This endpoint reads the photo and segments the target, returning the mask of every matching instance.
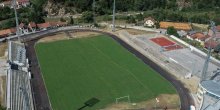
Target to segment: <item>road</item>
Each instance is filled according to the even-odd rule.
[[[36,55],[35,49],[34,48],[36,41],[37,41],[42,38],[47,36],[47,35],[52,33],[48,33],[37,37],[38,38],[31,37],[31,38],[27,36],[23,38],[24,43],[25,41],[27,52],[27,56],[31,62],[31,67],[30,69],[33,75],[32,81],[31,82],[33,90],[33,93],[36,110],[52,110],[51,107],[50,102],[48,97],[47,92],[42,75],[40,71],[40,66],[39,68],[38,61]],[[161,67],[159,66],[148,58],[143,55],[139,52],[129,45],[127,44],[116,36],[112,34],[100,31],[87,29],[72,29],[72,33],[73,32],[84,31],[91,31],[100,33],[108,35],[120,44],[129,51],[134,54],[139,58],[146,64],[153,68],[156,71],[163,77],[171,83],[176,89],[180,97],[181,106],[181,110],[188,110],[190,106],[190,105],[194,105],[193,99],[192,98],[188,89],[184,87],[183,83],[182,83],[169,73]],[[59,31],[54,31],[53,33],[57,32],[61,32]],[[71,30],[71,29],[67,29],[70,30]]]

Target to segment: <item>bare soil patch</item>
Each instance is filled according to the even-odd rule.
[[[102,110],[151,110],[155,109],[156,106],[157,110],[165,110],[163,109],[167,108],[167,110],[179,110],[180,100],[179,102],[179,97],[178,95],[162,94],[157,97],[159,100],[159,102],[156,102],[156,99],[152,99],[150,100],[137,103],[130,103],[124,102],[116,104],[112,104],[108,106],[104,109]]]
[[[94,36],[99,35],[99,33],[91,32],[73,32],[75,33],[66,31],[64,32],[62,32],[54,34],[48,35],[48,36],[43,38],[38,41],[38,43],[43,42],[52,42],[61,40],[65,40],[75,38],[91,37]]]
[[[137,35],[146,34],[152,34],[156,32],[151,32],[142,30],[132,29],[123,29],[126,30],[129,34],[133,35]]]
[[[7,43],[0,43],[0,57],[3,57],[5,54],[5,52],[8,46]]]
[[[59,40],[65,40],[69,38],[64,34],[66,33],[62,32],[59,32],[61,33],[52,34],[39,40],[38,42],[51,42]]]
[[[74,33],[70,32],[71,36],[75,37],[73,38],[77,38],[90,37],[100,35],[100,33],[92,32],[78,32]]]
[[[189,92],[196,93],[197,92],[198,86],[200,79],[197,77],[194,76],[189,79],[182,79],[181,82],[183,82],[186,88],[187,88],[191,91]]]

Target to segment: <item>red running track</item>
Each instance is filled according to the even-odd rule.
[[[150,39],[150,40],[163,47],[166,46],[170,46],[175,44],[175,43],[163,37],[156,37],[158,38],[154,38]]]

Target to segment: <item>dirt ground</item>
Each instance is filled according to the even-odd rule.
[[[200,79],[197,77],[194,76],[189,79],[181,79],[181,80],[185,85],[185,87],[189,89],[192,93],[196,93],[198,88],[198,84]]]
[[[8,46],[7,43],[0,43],[0,57],[3,57],[5,54],[5,52]]]
[[[6,84],[6,76],[1,76],[0,79],[0,103],[1,105],[5,105],[5,98]]]
[[[156,32],[151,32],[142,30],[130,29],[122,29],[125,30],[130,34],[132,35],[136,35],[147,34],[155,33]]]
[[[71,35],[75,37],[73,38],[81,38],[85,37],[94,36],[100,35],[100,33],[92,32],[80,32],[72,33],[70,32]]]
[[[59,40],[65,40],[69,38],[64,34],[66,33],[62,32],[59,32],[61,33],[58,33],[50,35],[47,37],[41,39],[37,42],[51,42]]]
[[[99,35],[99,33],[91,32],[75,32],[77,33],[69,32],[59,32],[61,33],[57,33],[46,37],[39,40],[38,43],[41,42],[52,42],[62,40],[64,40],[76,38],[81,38],[86,37]]]
[[[173,95],[163,94],[156,97],[160,100],[158,101],[160,102],[156,103],[156,99],[152,99],[147,101],[145,101],[138,103],[131,102],[130,104],[128,103],[122,102],[124,103],[113,104],[108,106],[104,109],[101,110],[138,110],[142,109],[147,110],[151,110],[155,109],[156,106],[157,110],[164,110],[167,106],[167,110],[179,110],[179,104],[180,104],[178,95]]]

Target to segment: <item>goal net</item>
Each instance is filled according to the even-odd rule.
[[[116,104],[120,103],[121,102],[126,102],[130,103],[131,101],[130,100],[130,96],[128,95],[129,96],[125,96],[117,98],[116,99]]]

